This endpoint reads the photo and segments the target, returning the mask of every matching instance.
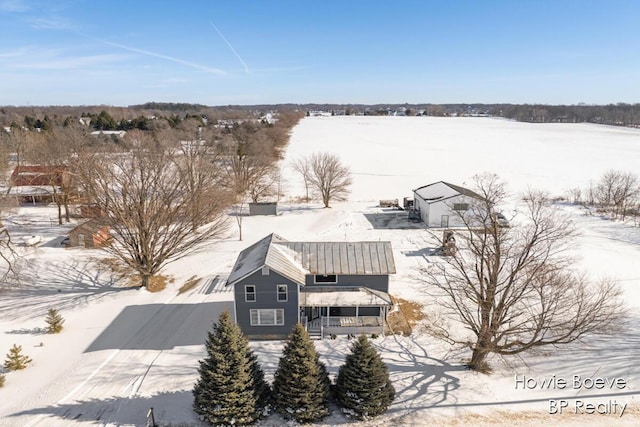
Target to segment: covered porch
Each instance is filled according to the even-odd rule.
[[[325,288],[306,289],[300,293],[300,320],[312,337],[321,338],[332,335],[364,334],[383,334],[385,321],[388,309],[392,304],[391,297],[387,293],[364,287],[345,288],[341,287],[327,287]]]

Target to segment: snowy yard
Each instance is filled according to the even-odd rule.
[[[286,161],[311,152],[326,151],[336,153],[354,171],[352,201],[323,210],[319,203],[304,204],[282,203],[278,217],[245,217],[243,224],[244,242],[237,241],[235,223],[231,220],[229,236],[168,266],[165,272],[176,280],[159,294],[125,287],[127,281],[107,267],[100,252],[59,246],[59,240],[72,226],[56,226],[54,208],[22,207],[6,224],[18,241],[22,236],[43,235],[43,242],[37,247],[20,247],[24,255],[22,285],[0,293],[0,352],[3,357],[15,342],[34,360],[26,370],[6,374],[6,385],[0,389],[0,426],[142,425],[151,406],[160,425],[200,425],[191,409],[191,389],[196,379],[197,360],[204,356],[204,337],[222,309],[232,309],[232,293],[223,285],[239,251],[273,231],[290,240],[391,240],[398,273],[391,278],[390,294],[423,303],[428,314],[437,312],[417,276],[417,268],[437,260],[427,253],[436,244],[425,229],[405,224],[387,209],[376,208],[377,200],[409,197],[413,188],[441,180],[470,186],[472,174],[493,171],[506,180],[514,195],[508,210],[518,210],[517,193],[531,186],[561,196],[568,188],[585,187],[608,169],[635,171],[640,162],[640,131],[584,124],[528,124],[485,118],[359,117],[307,117],[294,129]],[[580,265],[593,281],[609,276],[623,287],[630,310],[629,327],[606,336],[504,360],[492,358],[493,374],[488,376],[465,370],[463,364],[470,352],[453,348],[431,337],[418,325],[411,337],[387,336],[372,340],[388,365],[397,396],[388,413],[370,422],[353,423],[336,411],[320,425],[576,425],[640,425],[640,229],[586,214],[577,207],[563,206],[581,232],[576,247]],[[314,343],[332,375],[336,374],[350,343],[343,337]],[[283,343],[279,341],[252,342],[269,380],[277,365]],[[51,307],[59,309],[66,320],[64,330],[58,335],[43,334],[45,312]],[[606,405],[613,414],[573,414],[576,401]],[[298,176],[288,170],[286,194],[294,198],[305,193]],[[584,378],[624,379],[624,387],[607,384],[600,388],[586,388]],[[567,388],[542,389],[540,382],[554,377],[568,380]],[[563,414],[549,415],[550,399],[570,401]],[[196,287],[179,294],[179,289],[192,276],[203,278]],[[281,426],[284,421],[274,414],[260,425]],[[537,381],[536,387],[523,388],[515,379]],[[581,387],[573,388],[574,375],[579,377]],[[621,404],[627,405],[621,418]]]

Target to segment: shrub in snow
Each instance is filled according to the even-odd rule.
[[[63,328],[63,324],[65,320],[63,318],[56,309],[50,308],[44,321],[48,324],[47,332],[52,334],[61,332]]]
[[[0,387],[1,389],[4,385],[5,381],[5,376],[4,374],[0,374]]]
[[[22,347],[14,344],[7,355],[7,358],[4,363],[4,366],[7,370],[12,371],[24,369],[26,368],[28,364],[32,362],[31,358],[27,356],[22,354]]]
[[[340,369],[337,377],[335,390],[337,403],[346,415],[361,419],[365,419],[379,415],[385,412],[394,399],[395,391],[390,380],[387,368],[365,335],[361,335],[352,345],[351,352],[347,357],[345,363]]]
[[[287,340],[274,377],[273,390],[273,403],[275,410],[287,419],[293,419],[302,423],[312,422],[320,420],[329,414],[328,404],[330,397],[330,382],[325,365],[321,362],[307,331],[298,323],[293,329]]]
[[[209,333],[205,344],[207,357],[199,362],[199,370],[200,377],[193,390],[194,400],[193,407],[203,420],[213,425],[247,425],[252,424],[266,413],[270,395],[270,389],[264,378],[264,374],[258,363],[257,358],[249,346],[247,340],[237,324],[232,321],[229,313],[225,311],[220,316],[218,321],[213,327],[213,331]]]

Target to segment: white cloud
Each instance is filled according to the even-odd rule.
[[[29,10],[30,6],[28,5],[26,0],[0,0],[0,12],[25,12]]]
[[[68,30],[72,28],[72,25],[68,19],[61,17],[52,17],[46,18],[38,17],[28,18],[27,22],[35,29],[42,30]]]
[[[25,70],[55,70],[76,69],[90,66],[124,61],[130,57],[126,55],[107,54],[96,55],[60,58],[43,58],[33,57],[26,61],[18,62],[7,64],[7,68]]]
[[[26,55],[33,49],[30,47],[23,47],[10,51],[0,52],[0,58],[3,59],[8,59],[21,57]]]

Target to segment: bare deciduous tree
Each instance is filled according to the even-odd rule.
[[[244,207],[247,197],[251,197],[252,201],[256,202],[270,191],[276,182],[277,162],[281,156],[281,149],[286,140],[282,140],[280,136],[269,134],[273,129],[262,124],[247,121],[234,125],[225,130],[219,145],[220,149],[223,154],[223,163],[226,169],[226,175],[225,186],[235,195],[235,205],[233,210],[239,229],[239,240],[242,240],[242,223]]]
[[[613,324],[622,318],[623,312],[618,286],[610,282],[590,283],[584,277],[571,269],[573,261],[568,254],[570,239],[575,233],[570,221],[552,210],[543,194],[531,190],[525,197],[526,213],[523,224],[508,228],[500,227],[494,214],[496,207],[505,197],[505,185],[494,175],[476,176],[477,193],[484,197],[467,211],[460,214],[466,226],[455,236],[458,250],[443,263],[436,263],[424,270],[427,282],[432,286],[443,308],[463,325],[470,335],[459,335],[443,330],[441,334],[453,342],[467,346],[473,351],[469,367],[475,370],[487,369],[486,358],[488,354],[513,355],[542,346],[569,343],[579,339],[590,333],[601,333],[610,331]]]
[[[236,194],[246,194],[258,182],[273,171],[275,162],[279,159],[279,152],[266,135],[261,125],[248,122],[244,122],[234,126],[226,132],[221,142],[221,150],[225,156],[225,163],[227,171],[227,186]]]
[[[7,199],[0,195],[0,283],[4,282],[8,275],[16,273],[15,268],[16,253],[12,245],[10,233],[4,226],[2,220],[6,214],[7,204]],[[8,175],[9,161],[9,157],[11,153],[11,145],[10,134],[0,130],[0,183],[3,184]]]
[[[24,161],[24,155],[33,132],[16,126],[12,126],[9,133],[8,133],[5,141],[9,148],[9,152],[13,155],[15,161],[15,165],[18,166],[22,165]]]
[[[338,201],[346,200],[349,193],[349,188],[352,182],[349,168],[342,164],[337,155],[329,153],[315,153],[310,156],[308,160],[310,168],[309,182],[314,189],[321,197],[325,208],[330,207],[331,200]]]
[[[150,141],[147,134],[132,132],[126,136],[138,139],[130,144],[139,147],[128,152],[109,155],[95,154],[79,163],[83,165],[82,174],[83,183],[91,198],[102,208],[106,215],[103,219],[113,230],[113,241],[103,248],[115,257],[138,272],[144,287],[148,286],[150,278],[161,270],[168,263],[185,256],[203,242],[222,235],[226,229],[226,210],[228,206],[228,197],[213,180],[209,181],[199,176],[193,182],[194,172],[184,165],[190,159],[175,150],[164,147],[156,141]]]
[[[3,225],[1,220],[0,223],[0,273],[0,288],[9,275],[18,276],[17,271],[16,262],[18,256],[13,246],[10,235],[7,229]]]
[[[247,200],[246,199],[246,195],[240,195],[235,197],[235,202],[233,205],[231,210],[234,217],[238,226],[238,231],[239,235],[238,240],[243,241],[243,229],[242,227],[245,214],[245,209]]]
[[[211,145],[209,138],[201,139],[210,136],[198,131],[191,139],[182,140],[175,159],[181,175],[183,176],[189,193],[193,195],[188,211],[192,220],[192,226],[194,230],[208,221],[207,215],[202,213],[208,209],[207,205],[213,199],[225,199],[228,203],[230,199],[229,191],[222,190],[222,184],[224,177],[224,171],[220,164],[220,157],[218,151]],[[173,136],[172,132],[163,132],[161,136]],[[170,146],[170,141],[163,141],[163,145]]]
[[[295,159],[291,164],[291,167],[298,173],[300,174],[303,180],[305,188],[305,201],[310,201],[309,193],[310,185],[311,167],[309,159],[305,157]]]
[[[620,217],[623,221],[627,214],[627,210],[635,201],[640,191],[640,185],[638,181],[638,177],[633,173],[614,170],[609,170],[603,174],[596,187],[596,201],[602,207],[609,210],[614,218]]]
[[[280,171],[275,163],[267,172],[265,175],[254,181],[248,191],[249,197],[253,203],[257,203],[266,197],[278,196],[279,191]]]

